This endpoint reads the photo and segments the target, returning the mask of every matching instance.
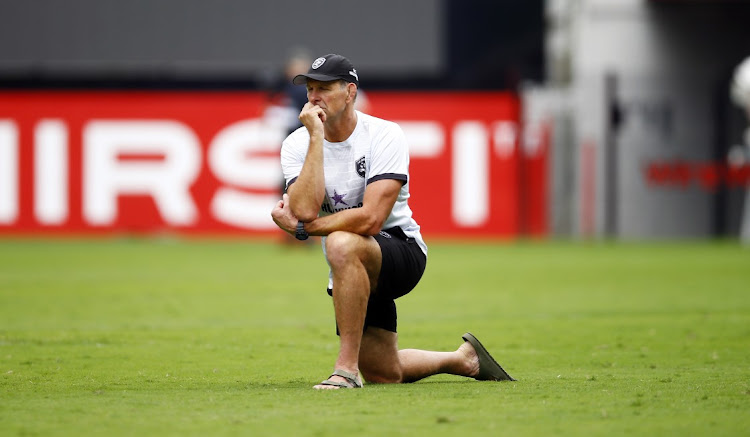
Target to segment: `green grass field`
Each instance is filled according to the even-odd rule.
[[[51,241],[0,239],[0,435],[374,435],[516,435],[742,436],[750,434],[750,249],[731,243],[607,244],[553,243],[459,244],[432,242],[426,277],[414,292],[399,300],[400,346],[441,350],[455,350],[466,330],[475,333],[517,382],[480,382],[445,374],[407,385],[370,385],[361,390],[318,392],[310,388],[330,373],[337,349],[331,299],[324,292],[327,268],[318,248],[292,248],[261,241],[87,240]]]

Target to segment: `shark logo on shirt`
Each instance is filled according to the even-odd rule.
[[[365,178],[366,174],[366,160],[365,156],[363,156],[357,160],[355,166],[357,173],[360,177]]]

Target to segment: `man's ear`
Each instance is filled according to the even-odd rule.
[[[347,82],[347,91],[348,95],[347,98],[347,102],[353,101],[355,98],[357,94],[357,85],[351,82]]]

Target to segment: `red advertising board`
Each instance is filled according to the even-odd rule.
[[[280,196],[281,176],[278,154],[283,130],[271,116],[264,94],[253,92],[144,91],[136,92],[19,92],[0,92],[0,234],[151,232],[166,231],[184,234],[223,234],[251,235],[277,232],[270,218],[270,209]],[[519,104],[516,96],[506,93],[372,92],[368,94],[372,114],[395,121],[403,127],[411,148],[411,207],[425,234],[456,236],[511,236],[519,233]]]

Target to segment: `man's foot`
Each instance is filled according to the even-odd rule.
[[[506,380],[515,381],[494,359],[479,341],[479,340],[470,333],[466,333],[462,337],[465,341],[462,348],[468,344],[473,349],[477,362],[478,370],[473,371],[468,375],[478,380],[486,380],[499,381]],[[475,358],[471,357],[472,364]],[[469,357],[472,354],[468,353]]]
[[[340,369],[336,369],[330,377],[312,388],[317,389],[329,389],[352,388],[362,388],[363,385],[358,375],[350,373]]]
[[[479,360],[478,356],[475,350],[470,343],[465,341],[459,348],[457,352],[465,357],[464,362],[464,369],[460,374],[470,377],[475,378],[479,373],[480,367]]]

